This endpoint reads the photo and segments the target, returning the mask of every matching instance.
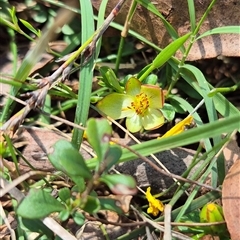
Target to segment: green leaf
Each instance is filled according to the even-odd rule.
[[[208,223],[213,222],[217,222],[224,221],[223,212],[222,207],[214,203],[207,203],[202,209],[199,216],[200,216],[200,221],[202,222],[206,222]]]
[[[195,30],[196,24],[195,7],[194,0],[188,0],[188,7],[190,20],[191,26],[191,31],[193,32]]]
[[[100,177],[100,181],[105,183],[111,190],[114,194],[123,195],[133,195],[137,193],[136,183],[135,179],[131,176],[127,175],[123,175],[115,174],[110,175],[108,174],[109,175],[104,175]]]
[[[34,10],[35,10],[37,14],[33,14],[32,17],[33,18],[35,22],[39,23],[43,23],[47,21],[49,16],[50,16],[49,13],[46,8],[42,5],[38,4],[35,8]]]
[[[77,211],[76,211],[73,213],[72,214],[73,219],[75,222],[76,223],[81,226],[84,224],[85,220],[85,218],[83,214]]]
[[[24,232],[25,236],[28,236],[33,233],[31,232],[36,232],[41,234],[47,237],[45,238],[47,239],[53,239],[54,234],[53,233],[50,229],[43,224],[41,220],[37,219],[30,219],[22,218],[18,218],[18,225]],[[18,239],[20,239],[19,237]],[[30,240],[30,237],[29,238]]]
[[[0,24],[5,25],[10,28],[16,31],[17,31],[17,27],[11,22],[1,17],[0,20]]]
[[[180,47],[184,44],[186,40],[190,37],[191,33],[189,33],[177,39],[171,43],[161,51],[153,61],[152,63],[148,65],[150,67],[145,67],[146,71],[143,73],[139,79],[141,81],[142,81],[154,70],[161,67],[164,64],[171,58]]]
[[[67,209],[62,210],[59,214],[59,216],[58,216],[61,221],[65,221],[69,218],[70,214],[69,210]]]
[[[37,42],[34,48],[28,52],[26,56],[22,62],[16,74],[15,73],[14,79],[16,79],[20,82],[24,82],[28,76],[31,70],[39,60],[41,58],[41,54],[44,52],[47,47],[49,42],[52,38],[54,34],[56,29],[57,23],[53,24],[51,24],[49,28],[44,32],[43,33]],[[12,112],[14,103],[12,99],[8,98],[1,114],[0,115],[0,122],[4,122],[8,119]],[[20,89],[20,85],[19,87],[12,87],[11,91],[10,92],[11,95],[16,96],[16,95]]]
[[[170,59],[180,47],[184,44],[186,40],[190,37],[191,33],[187,33],[187,34],[177,39],[171,43],[159,53],[155,59],[153,60],[152,65],[154,69],[158,68],[160,67]]]
[[[72,28],[68,25],[64,25],[61,30],[62,30],[62,33],[66,35],[74,35],[75,33],[74,29]]]
[[[172,99],[172,96],[176,97],[174,95],[170,95],[168,99],[168,101],[174,109],[174,111],[181,114],[185,114],[186,112],[186,110],[185,105],[184,107],[181,103],[177,102],[173,97]]]
[[[16,10],[14,6],[12,9],[9,9],[9,12],[11,16],[12,20],[12,21],[17,28],[18,26],[18,20],[16,16]]]
[[[150,74],[147,78],[142,81],[143,85],[144,84],[156,85],[158,78],[159,77],[155,74]]]
[[[107,153],[105,160],[106,166],[107,164],[106,171],[108,170],[118,162],[122,154],[122,149],[117,145],[110,145],[109,150]]]
[[[107,152],[109,147],[109,143],[111,135],[112,130],[110,125],[106,119],[98,119],[90,118],[87,123],[87,128],[86,130],[88,141],[91,145],[95,151],[97,155],[98,160],[101,161],[105,158],[106,152]]]
[[[85,187],[85,182],[84,178],[77,176],[71,176],[72,180],[76,183],[75,187],[74,185],[71,191],[73,191],[81,193],[85,190],[86,186]]]
[[[198,40],[204,37],[215,34],[239,34],[240,30],[240,26],[221,26],[223,27],[218,27],[205,32],[199,36],[199,37],[195,39]]]
[[[229,117],[210,123],[194,128],[174,136],[169,137],[160,139],[149,140],[149,141],[131,146],[133,150],[144,156],[146,156],[166,150],[190,144],[195,143],[203,139],[216,136],[224,132],[225,133],[230,132],[236,129],[240,129],[240,121],[239,123],[240,116],[239,112],[234,114]],[[119,162],[123,162],[131,160],[137,159],[137,156],[132,152],[126,149],[123,149],[123,153]],[[87,161],[89,168],[93,169],[96,165],[96,159],[92,159]],[[227,104],[226,107],[226,111],[230,111]]]
[[[39,34],[39,30],[37,30],[28,22],[22,19],[19,19],[23,25],[27,28],[37,36],[40,37]]]
[[[84,65],[81,69],[79,79],[78,102],[75,114],[75,118],[74,120],[75,124],[80,124],[85,126],[88,119],[89,110],[91,98],[92,84],[93,75],[94,61],[94,57],[91,57],[88,62],[88,63]],[[81,11],[81,41],[83,45],[93,35],[94,31],[94,18],[92,6],[91,1],[83,1],[79,0]],[[84,131],[78,128],[74,128],[72,138],[72,143],[79,149],[81,144]],[[84,62],[84,59],[81,59],[82,63]]]
[[[171,105],[167,103],[164,103],[164,105],[162,109],[159,110],[162,112],[162,113],[165,119],[169,122],[173,120],[175,116],[175,108]]]
[[[116,212],[119,214],[123,214],[123,210],[117,205],[117,203],[118,205],[117,200],[108,198],[99,198],[101,206],[101,210],[108,210]]]
[[[224,221],[223,211],[222,207],[214,203],[207,203],[202,209],[200,212],[199,217],[200,215],[200,221],[204,223],[219,222]],[[216,234],[220,234],[227,233],[227,229],[225,223],[224,225],[220,225],[212,226],[205,227],[205,231],[208,232]]]
[[[125,92],[124,91],[121,87],[119,83],[119,81],[116,76],[114,72],[111,68],[104,66],[99,69],[99,70],[103,78],[103,80],[106,86],[112,89],[117,92],[121,93]]]
[[[69,198],[70,200],[71,194],[70,189],[66,187],[61,189],[60,189],[58,193],[60,199],[64,202],[66,202]]]
[[[54,144],[53,148],[53,152],[48,155],[48,157],[53,166],[57,169],[65,173],[70,177],[73,176],[77,176],[89,179],[93,176],[92,175],[90,171],[87,167],[85,162],[83,158],[76,148],[75,148],[73,144],[65,140],[59,140]]]
[[[91,214],[93,213],[97,213],[101,208],[100,202],[98,198],[99,197],[89,196],[87,197],[87,201],[84,206],[81,206],[82,209],[87,212]]]
[[[35,190],[37,189],[31,189],[26,197],[20,203],[17,208],[17,214],[25,218],[32,219],[37,219],[45,217],[54,212],[59,212],[65,209],[65,207],[50,194],[41,189]]]

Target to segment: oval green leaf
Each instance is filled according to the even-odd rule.
[[[70,177],[73,176],[77,176],[89,179],[93,176],[92,175],[90,171],[87,167],[85,162],[83,158],[76,148],[75,148],[73,144],[65,140],[59,140],[54,144],[53,148],[53,152],[48,155],[48,157],[53,166],[57,169],[65,173]]]
[[[32,219],[39,219],[45,217],[54,212],[59,212],[64,210],[66,208],[61,203],[48,193],[41,189],[35,190],[37,189],[31,189],[28,194],[19,205],[17,208],[17,214],[25,218]]]
[[[133,195],[137,193],[136,183],[135,179],[131,176],[127,175],[123,175],[113,174],[111,175],[107,175],[101,176],[100,181],[105,183],[111,190],[114,194],[123,195]]]
[[[96,119],[92,118],[88,120],[87,125],[87,129],[86,129],[88,141],[91,145],[95,151],[97,155],[98,160],[101,161],[103,160],[107,151],[108,151],[110,138],[112,130],[110,125],[106,119]]]

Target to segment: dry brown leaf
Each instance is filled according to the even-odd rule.
[[[225,34],[223,35],[214,35],[202,39],[196,42],[193,46],[188,57],[188,60],[192,61],[200,59],[212,58],[220,55],[227,56],[240,56],[240,34]],[[171,40],[160,18],[155,15],[149,13],[149,11],[143,7],[139,5],[135,14],[131,25],[131,29],[137,32],[160,47],[165,47]],[[240,25],[240,1],[232,0],[218,0],[207,18],[200,29],[200,34],[217,27],[235,25]],[[180,0],[176,1],[168,0],[154,0],[156,1],[151,1],[167,20],[177,31],[180,36],[190,31],[190,24],[188,10],[188,5],[186,0]],[[198,23],[211,1],[207,0],[199,1],[194,1],[196,12],[196,19]],[[126,1],[124,8],[120,13],[116,20],[118,22],[122,24],[124,23],[131,1]],[[107,10],[108,14],[118,1],[119,0],[109,0]],[[93,6],[98,10],[101,2],[101,1],[92,0]],[[181,57],[180,52],[177,57]]]
[[[227,225],[229,231],[231,236],[231,240],[239,240],[240,238],[240,228],[239,230],[240,222],[240,170],[240,160],[237,160],[230,169],[224,180],[223,185],[222,195],[222,199],[224,215]]]

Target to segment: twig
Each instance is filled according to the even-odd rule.
[[[172,239],[171,232],[171,212],[172,206],[170,204],[166,204],[164,208],[164,227],[165,225],[164,238],[162,239],[167,240]]]
[[[31,97],[27,102],[28,105],[23,109],[9,119],[0,129],[0,130],[5,131],[9,130],[14,133],[16,130],[24,120],[28,113],[33,109],[42,107],[44,103],[48,90],[56,83],[56,79],[62,74],[60,81],[64,81],[69,74],[71,70],[72,65],[79,56],[84,54],[87,50],[89,53],[85,59],[84,64],[88,61],[93,54],[95,49],[96,44],[98,40],[106,30],[110,24],[119,12],[121,8],[126,0],[120,0],[105,20],[100,28],[76,51],[70,54],[68,59],[51,75],[40,80],[38,85],[38,89],[26,95]],[[65,60],[65,58],[62,59]]]

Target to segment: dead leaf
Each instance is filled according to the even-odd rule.
[[[112,199],[116,201],[116,205],[122,209],[124,213],[128,213],[129,212],[130,204],[132,197],[131,195],[110,195],[106,197],[102,197],[100,198],[105,198],[109,199],[108,198]],[[111,220],[107,219],[110,221],[113,221]]]
[[[227,224],[227,226],[231,236],[231,240],[239,240],[240,238],[240,228],[239,230],[240,222],[240,170],[240,160],[237,160],[230,169],[224,180],[223,184],[222,197],[223,208],[225,220]]]
[[[192,61],[200,59],[212,58],[220,55],[233,57],[240,56],[240,34],[224,34],[222,35],[213,35],[209,37],[203,38],[195,43],[194,44],[188,56],[188,60]],[[149,13],[147,9],[139,5],[135,14],[131,25],[131,29],[137,32],[160,47],[162,48],[169,44],[171,40],[160,18],[155,15]],[[218,0],[201,27],[199,33],[201,34],[209,30],[217,27],[234,25],[236,26],[240,25],[240,1],[232,0]],[[154,0],[156,1],[151,1],[154,5],[166,19],[176,30],[180,36],[190,31],[190,25],[187,0],[181,0],[175,1],[169,0]],[[198,23],[211,1],[209,0],[204,0],[202,1],[194,1],[196,12],[196,19]],[[124,23],[131,1],[126,1],[126,3],[116,19],[116,21],[122,24]],[[119,0],[109,0],[107,10],[108,14],[118,1]],[[98,10],[101,2],[101,1],[92,0],[93,6]],[[179,52],[176,57],[180,58],[183,56]]]

